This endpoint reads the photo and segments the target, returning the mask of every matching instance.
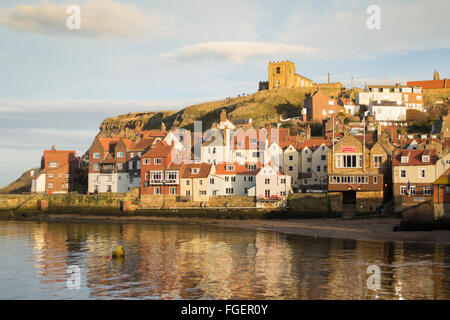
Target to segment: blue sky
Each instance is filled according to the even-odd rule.
[[[449,1],[362,1],[350,0],[316,1],[207,0],[124,1],[114,0],[29,1],[3,0],[0,4],[0,150],[4,156],[0,159],[0,186],[7,184],[29,168],[39,166],[42,150],[54,144],[59,148],[76,149],[80,155],[89,147],[101,121],[106,117],[128,112],[175,109],[194,103],[257,91],[258,81],[267,79],[267,60],[294,60],[297,73],[319,82],[325,82],[329,71],[333,81],[341,81],[346,85],[361,86],[365,83],[381,83],[385,72],[389,82],[430,79],[436,68],[444,78],[450,74]],[[79,5],[81,9],[81,30],[67,30],[67,5]],[[366,8],[374,4],[380,6],[381,30],[368,30]]]

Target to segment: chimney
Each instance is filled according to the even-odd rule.
[[[55,145],[52,145],[51,151],[54,152],[56,151],[56,149]]]
[[[225,122],[227,119],[226,109],[222,109],[220,116],[220,122]]]

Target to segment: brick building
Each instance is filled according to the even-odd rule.
[[[158,143],[150,150],[141,157],[141,194],[164,195],[180,195],[180,181],[181,173],[184,168],[184,165],[173,144],[169,145],[164,141]]]
[[[320,122],[330,117],[335,116],[340,112],[345,113],[344,107],[339,106],[336,100],[327,96],[319,89],[313,94],[306,94],[305,98],[304,107],[307,113],[306,118],[307,121],[313,121]]]
[[[79,173],[80,158],[76,155],[76,151],[70,150],[56,150],[54,145],[51,150],[45,150],[41,160],[41,170],[32,177],[32,181],[31,192],[51,194],[62,194],[67,193],[73,190],[74,184],[77,180]]]

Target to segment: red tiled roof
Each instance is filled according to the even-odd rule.
[[[150,130],[145,130],[141,131],[141,137],[144,138],[149,138],[164,137],[168,134],[163,132],[160,130],[156,129],[152,129]]]
[[[172,150],[172,146],[168,145],[165,141],[161,141],[152,148],[146,153],[142,156],[143,158],[160,157],[167,157],[170,153]]]
[[[444,88],[444,86],[445,84],[446,88],[450,88],[450,84],[447,78],[446,81],[442,80],[435,80],[415,81],[409,81],[407,82],[407,86],[419,86],[423,88],[424,89],[439,89]]]
[[[406,166],[429,165],[435,165],[437,158],[436,149],[420,150],[403,150],[395,153],[393,159],[393,166]],[[429,162],[422,162],[422,155],[428,155],[430,160]],[[402,163],[401,161],[402,156],[408,156],[408,163]]]
[[[295,145],[295,149],[296,147],[297,151],[300,151],[307,147],[311,150],[314,150],[323,144],[325,144],[325,146],[329,147],[332,145],[331,140],[326,139],[322,138],[314,138],[300,142]]]
[[[110,149],[110,145],[113,144],[117,143],[119,139],[115,138],[104,138],[100,137],[99,140],[102,145],[102,146],[105,151],[109,151]]]
[[[131,151],[141,151],[148,150],[153,144],[155,140],[155,138],[142,138],[134,143],[129,149]]]
[[[340,98],[344,104],[345,105],[355,105],[353,101],[351,99],[345,98]]]
[[[240,165],[237,163],[222,163],[217,165],[216,175],[256,175],[259,171],[262,168],[261,163],[258,162],[257,166],[257,170],[251,171],[248,170],[247,165]],[[226,165],[233,165],[235,166],[235,170],[231,171],[226,170]]]
[[[212,164],[204,163],[200,163],[198,164],[187,164],[184,169],[183,174],[182,172],[181,178],[207,178],[211,170]],[[191,170],[195,168],[199,169],[198,170],[198,173],[195,174],[191,172],[193,171]]]

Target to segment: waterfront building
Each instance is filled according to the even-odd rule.
[[[78,178],[81,158],[76,155],[76,151],[72,150],[56,150],[55,146],[52,146],[51,150],[44,150],[41,160],[41,169],[33,174],[31,181],[31,192],[34,193],[59,194],[67,193],[74,190],[74,184]]]
[[[345,111],[344,107],[340,106],[335,99],[329,97],[324,94],[320,88],[313,94],[306,94],[304,103],[304,107],[306,110],[307,116],[307,120],[310,121],[321,122],[327,118],[335,116],[340,113],[344,113]]]
[[[180,195],[198,202],[207,202],[209,198],[209,192],[208,194],[209,184],[209,176],[214,174],[216,171],[214,164],[202,163],[191,163],[185,165],[181,175],[180,190]]]
[[[248,164],[242,165],[236,162],[232,162],[228,163],[223,163],[217,164],[216,172],[209,175],[209,196],[255,196],[256,192],[255,188],[256,184],[256,175],[262,167],[262,163]]]
[[[292,178],[289,176],[282,173],[275,168],[269,165],[263,166],[256,175],[256,196],[258,201],[265,200],[273,200],[286,199],[287,194],[291,191],[291,184]]]
[[[154,146],[146,153],[141,157],[141,195],[145,194],[158,195],[180,195],[180,174],[184,168],[184,164],[181,157],[181,153],[176,150],[174,141],[170,146],[165,141],[161,141]]]
[[[433,199],[433,184],[439,176],[445,172],[450,166],[450,153],[443,157],[439,158],[435,149],[430,149],[426,150],[399,150],[394,154],[393,163],[393,193],[395,205],[399,208],[423,202],[428,201]]]

